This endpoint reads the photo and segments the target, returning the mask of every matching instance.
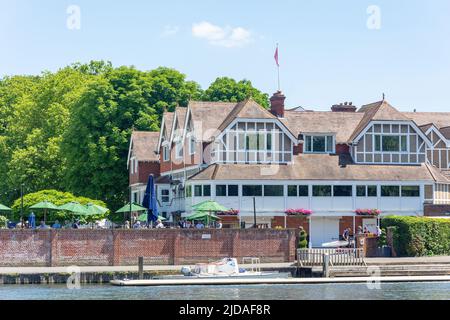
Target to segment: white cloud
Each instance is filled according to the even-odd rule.
[[[166,25],[164,28],[163,32],[161,33],[161,37],[168,37],[176,35],[179,31],[180,28],[178,26]]]
[[[198,38],[207,40],[211,45],[220,46],[229,48],[236,47],[241,47],[253,41],[252,34],[250,31],[240,27],[233,28],[229,26],[224,27],[220,27],[212,24],[208,22],[204,21],[199,23],[194,23],[192,29],[192,35]]]

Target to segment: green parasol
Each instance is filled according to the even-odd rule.
[[[48,210],[59,210],[58,206],[57,206],[51,202],[47,201],[42,201],[30,207],[30,209],[43,209],[44,211],[44,223],[46,222],[46,218]]]
[[[141,222],[145,222],[145,224],[148,220],[146,219],[148,218],[146,213],[144,213],[139,216],[137,220]],[[167,219],[161,216],[160,217],[159,215],[157,220],[164,221],[168,220]]]
[[[147,211],[147,208],[145,208],[137,204],[133,203],[130,209],[130,203],[129,203],[120,209],[115,212],[118,213],[123,213],[136,212],[140,212]]]
[[[186,218],[186,220],[192,221],[194,220],[198,220],[207,221],[208,219],[217,220],[221,220],[221,218],[211,213],[205,212],[197,212]]]
[[[83,205],[77,202],[72,202],[68,203],[58,207],[58,210],[64,211],[68,211],[77,215],[87,216],[92,215],[87,208]]]
[[[12,211],[12,209],[4,205],[0,204],[0,211]]]
[[[102,215],[109,211],[109,209],[95,204],[90,203],[86,205],[86,207],[90,214],[95,215]]]
[[[230,210],[214,201],[210,200],[197,204],[192,206],[192,209],[197,212],[201,211],[212,212],[226,212]]]

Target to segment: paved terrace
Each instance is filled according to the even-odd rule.
[[[450,265],[450,256],[441,256],[437,257],[427,257],[405,258],[366,258],[365,260],[368,266],[373,265],[446,265]],[[67,267],[0,267],[0,274],[34,274],[67,273]],[[138,272],[138,267],[136,263],[136,266],[92,266],[80,267],[80,271],[83,273],[95,273],[118,272]],[[183,265],[153,265],[151,266],[144,266],[144,270],[149,272],[153,271],[157,272],[166,271],[172,272],[179,271]],[[296,263],[264,263],[260,265],[261,269],[279,269],[288,268],[292,266],[296,266]],[[252,266],[244,264],[239,267],[245,268],[249,268]]]

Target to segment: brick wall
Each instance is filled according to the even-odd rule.
[[[131,172],[131,168],[129,171],[129,181],[130,185],[136,184],[139,183],[147,183],[149,175],[152,174],[157,178],[160,174],[160,164],[157,162],[139,162],[138,165],[138,172],[133,174]]]
[[[20,230],[0,230],[0,266],[64,266],[77,265],[81,266],[136,265],[138,256],[143,256],[145,264],[149,265],[194,263],[220,259],[224,257],[233,257],[240,258],[248,256],[260,257],[262,262],[293,262],[295,257],[295,230],[252,229],[248,230],[177,230],[172,230]]]

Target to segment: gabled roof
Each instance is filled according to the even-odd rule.
[[[450,140],[450,126],[448,127],[443,127],[439,129],[439,130],[446,139]]]
[[[197,138],[200,141],[209,141],[217,132],[220,125],[225,119],[233,109],[237,103],[223,102],[208,102],[190,101],[188,108],[192,116],[192,119],[194,123],[194,127],[202,131],[200,132],[196,132]]]
[[[130,158],[132,154],[138,161],[147,162],[159,162],[159,157],[156,152],[160,132],[133,131],[131,136],[130,147]]]
[[[403,112],[404,115],[415,122],[417,125],[421,126],[427,124],[433,124],[439,129],[445,127],[450,127],[450,112]]]
[[[170,139],[172,127],[172,123],[174,118],[174,112],[164,112],[163,117],[163,119],[166,131],[167,136],[165,137],[168,139]]]
[[[177,106],[174,112],[174,116],[172,122],[172,127],[170,136],[170,140],[171,144],[172,142],[175,137],[176,136],[174,136],[176,132],[181,133],[184,128],[185,120],[187,111],[187,107],[181,107]]]
[[[157,151],[158,153],[164,137],[165,139],[166,141],[170,141],[172,126],[174,116],[174,112],[164,112],[163,115],[161,124],[160,133],[157,146]],[[165,132],[165,137],[162,136]]]
[[[248,99],[237,104],[233,109],[228,115],[223,122],[218,128],[219,132],[225,130],[236,118],[259,119],[279,119],[252,99]]]
[[[350,142],[356,139],[361,132],[366,128],[371,121],[411,121],[411,119],[407,117],[389,104],[386,100],[382,100],[374,103],[362,106],[358,111],[358,113],[365,113],[362,119],[351,135],[349,141]]]

